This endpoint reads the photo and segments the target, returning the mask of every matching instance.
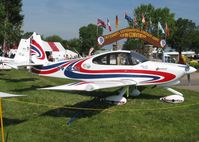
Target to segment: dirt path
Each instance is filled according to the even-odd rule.
[[[199,72],[194,72],[196,73],[191,74],[190,79],[191,77],[191,82],[189,85],[188,81],[187,76],[184,76],[181,80],[180,79],[181,83],[175,87],[180,88],[187,89],[199,92]]]

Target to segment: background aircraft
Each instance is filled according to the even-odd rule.
[[[113,102],[117,104],[123,104],[127,102],[126,98],[124,96],[125,93],[128,92],[130,86],[134,87],[133,91],[128,95],[138,96],[140,92],[137,88],[137,86],[147,86],[162,87],[173,93],[174,97],[171,96],[171,102],[176,103],[182,102],[184,99],[182,94],[171,88],[168,87],[180,83],[179,79],[183,77],[185,74],[189,74],[194,72],[197,70],[194,68],[186,65],[178,64],[166,63],[149,61],[143,56],[135,52],[122,50],[116,51],[112,51],[84,58],[85,59],[76,59],[68,61],[64,61],[56,63],[51,63],[47,62],[46,56],[41,46],[33,39],[31,43],[31,59],[33,63],[42,63],[44,66],[36,66],[32,68],[32,72],[40,75],[53,77],[64,78],[75,80],[79,80],[81,82],[72,83],[54,87],[42,88],[49,90],[58,90],[65,91],[69,90],[82,91],[92,91],[101,89],[119,87],[123,87],[119,95],[115,95],[106,97],[105,100]]]
[[[21,39],[20,43],[14,58],[0,57],[0,69],[5,69],[18,68],[18,66],[24,65],[28,65],[30,62],[30,39]]]
[[[65,50],[61,43],[57,42],[47,42],[42,40],[40,35],[39,35],[34,32],[32,36],[30,38],[26,39],[21,39],[17,52],[14,58],[0,57],[0,69],[9,69],[13,68],[17,69],[20,67],[24,67],[36,65],[30,62],[30,41],[32,38],[39,43],[43,50],[43,53],[41,54],[46,56],[47,52],[50,56],[47,56],[48,60],[46,60],[48,63],[49,57],[51,57],[52,60],[53,58],[53,62],[61,61],[66,59],[66,56],[69,57],[73,58],[77,56],[78,56],[78,54],[69,50]],[[41,64],[42,63],[38,64],[41,65]]]

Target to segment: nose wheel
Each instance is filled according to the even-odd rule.
[[[184,102],[184,99],[183,94],[171,88],[167,87],[165,87],[166,90],[174,94],[172,95],[160,98],[160,100],[165,102],[172,103],[180,103]]]

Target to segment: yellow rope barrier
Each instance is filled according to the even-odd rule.
[[[21,101],[13,99],[8,99],[10,100],[6,99],[3,99],[5,100],[9,102],[9,101],[12,102],[20,103],[25,104],[37,106],[42,106],[52,108],[62,108],[71,109],[80,110],[95,111],[101,111],[105,109],[88,108],[74,107],[69,107],[71,106],[65,107],[67,106],[62,106],[56,105],[58,106],[52,105],[42,104],[31,102]]]
[[[69,109],[78,110],[93,111],[108,111],[112,112],[114,111],[127,112],[142,111],[149,111],[162,110],[166,110],[180,108],[191,107],[189,106],[199,105],[199,103],[192,104],[182,105],[175,106],[162,108],[154,108],[144,109],[146,108],[140,109],[135,109],[121,110],[117,109],[117,110],[105,108],[106,109],[90,108],[86,108],[76,107],[64,106],[60,106],[52,105],[42,104],[31,102],[21,101],[14,99],[3,99],[9,102],[12,102],[24,104],[38,106],[42,106],[52,108],[62,108]]]

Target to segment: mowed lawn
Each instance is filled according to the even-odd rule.
[[[79,142],[92,142],[96,141],[105,142],[122,142],[126,141],[139,142],[160,142],[164,141],[168,142],[172,141],[181,142],[187,142],[191,141],[195,142],[199,142],[199,93],[192,91],[177,89],[184,94],[185,102],[181,104],[174,104],[164,103],[158,100],[161,96],[170,95],[170,93],[162,89],[154,88],[155,89],[146,88],[139,97],[133,98],[134,97],[128,98],[127,105],[119,106],[108,105],[97,101],[93,101],[87,106],[88,110],[79,110],[95,98],[89,96],[85,96],[86,92],[64,92],[52,91],[36,90],[39,88],[65,84],[71,82],[70,80],[45,77],[34,75],[24,70],[18,70],[4,71],[0,70],[0,91],[10,93],[28,95],[24,97],[8,99],[3,99],[3,112],[6,142]],[[118,94],[117,89],[113,89],[111,90],[105,90],[88,93],[90,95],[105,95]],[[69,126],[67,123],[74,115],[76,118]]]

